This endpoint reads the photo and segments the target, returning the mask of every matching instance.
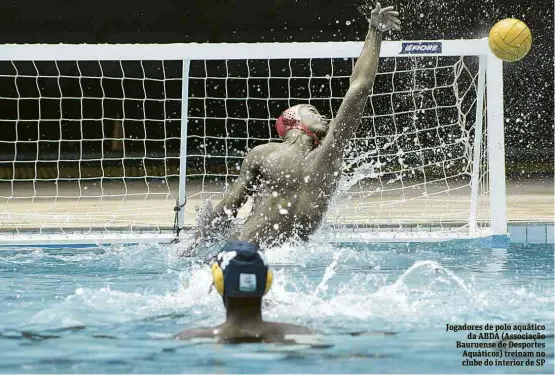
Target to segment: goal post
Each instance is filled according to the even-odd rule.
[[[333,118],[346,90],[353,65],[362,48],[363,42],[321,42],[313,43],[157,44],[79,45],[0,45],[0,124],[3,128],[0,144],[0,245],[170,242],[180,229],[194,226],[196,209],[208,198],[218,201],[238,174],[241,162],[247,151],[258,144],[280,141],[273,127],[274,119],[288,106],[304,102],[313,104],[325,114]],[[359,130],[345,152],[343,177],[323,226],[331,241],[436,241],[507,236],[504,151],[502,62],[491,54],[486,39],[425,41],[383,41],[379,69]]]
[[[489,163],[494,167],[490,169],[490,183],[492,194],[490,194],[491,198],[490,209],[492,234],[501,235],[507,233],[506,196],[505,160],[503,98],[503,66],[502,61],[491,56],[487,60],[488,113],[488,126],[490,130],[488,133],[488,151]]]

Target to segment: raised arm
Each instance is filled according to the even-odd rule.
[[[330,125],[327,135],[322,143],[324,147],[329,147],[341,154],[346,144],[354,135],[359,125],[368,96],[371,92],[378,66],[382,37],[382,33],[391,29],[400,30],[400,22],[397,17],[399,13],[393,10],[393,6],[382,8],[378,2],[376,6],[372,11],[367,3],[358,9],[367,17],[369,24],[369,30],[361,53],[355,64],[350,80],[350,85],[336,116]]]

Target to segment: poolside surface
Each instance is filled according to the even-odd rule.
[[[128,183],[109,183],[85,182],[79,184],[29,183],[20,183],[13,186],[8,183],[0,183],[0,221],[2,230],[12,230],[16,228],[36,228],[115,227],[132,225],[139,227],[146,225],[168,228],[174,224],[174,208],[178,194],[177,184],[171,183],[167,185],[162,181],[152,182],[147,185],[142,181]],[[405,223],[468,222],[468,189],[458,189],[443,194],[444,186],[429,186],[430,192],[439,192],[426,199],[411,199],[422,195],[422,188],[406,189],[406,200],[398,204],[400,191],[368,197],[353,195],[355,199],[349,199],[347,195],[330,210],[328,220],[335,222],[353,222],[386,225],[393,223]],[[543,180],[521,180],[507,183],[507,216],[509,222],[535,222],[554,223],[554,186],[552,178]],[[196,207],[202,206],[203,200],[212,194],[200,194],[200,182],[192,182],[187,185],[188,202],[185,206],[185,225],[195,225]],[[488,217],[488,200],[479,204],[479,218]],[[208,185],[208,191],[222,191],[220,186]],[[54,203],[52,198],[39,198],[56,194],[57,189],[59,197]],[[222,197],[215,196],[211,199],[216,205]],[[248,204],[239,214],[244,215],[249,209]],[[100,199],[102,192],[106,197]]]

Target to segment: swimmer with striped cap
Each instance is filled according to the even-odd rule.
[[[283,341],[286,334],[312,334],[313,330],[300,326],[291,324],[274,322],[267,322],[262,319],[262,298],[270,290],[273,279],[273,274],[264,254],[257,245],[243,241],[231,241],[224,246],[214,259],[211,265],[213,280],[213,286],[222,297],[226,312],[226,320],[223,324],[210,328],[186,330],[175,337],[179,339],[204,338],[214,338],[226,342],[254,342]]]

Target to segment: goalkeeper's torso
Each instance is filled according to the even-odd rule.
[[[317,158],[311,153],[304,155],[294,146],[281,143],[274,143],[261,146],[257,151],[262,157],[256,175],[256,181],[250,195],[254,198],[253,208],[243,227],[239,236],[241,240],[254,241],[261,243],[272,241],[283,242],[295,237],[304,240],[316,230],[321,223],[326,213],[330,199],[336,189],[341,173],[341,160],[324,160]]]

